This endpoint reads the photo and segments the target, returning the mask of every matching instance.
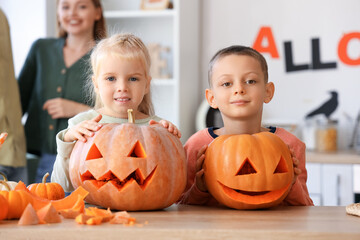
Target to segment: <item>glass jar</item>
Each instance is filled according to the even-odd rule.
[[[316,132],[316,150],[322,152],[333,152],[337,150],[337,121],[333,120],[327,120],[327,121],[319,123]]]

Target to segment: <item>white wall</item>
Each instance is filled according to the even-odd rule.
[[[277,0],[205,0],[202,6],[202,50],[201,61],[202,85],[200,94],[204,95],[204,90],[207,86],[207,64],[215,52],[221,48],[236,44],[252,46],[261,26],[270,26],[274,35],[280,59],[272,59],[269,53],[264,55],[268,61],[270,81],[274,81],[276,88],[275,96],[272,102],[264,108],[264,120],[272,122],[283,122],[302,123],[305,115],[324,101],[329,97],[328,90],[338,90],[340,105],[332,117],[340,121],[340,136],[339,147],[344,148],[348,145],[353,125],[347,121],[344,114],[348,114],[354,119],[360,109],[360,66],[349,66],[341,62],[337,54],[338,43],[345,32],[360,32],[360,21],[359,17],[360,1],[356,0],[343,1],[339,0],[305,0],[299,1]],[[314,70],[286,73],[284,55],[284,41],[291,41],[293,46],[294,62],[300,64],[311,62],[311,38],[319,38],[322,62],[337,62],[337,68],[328,70]],[[359,58],[360,43],[357,39],[349,45],[349,55],[354,58]]]
[[[15,75],[18,75],[33,41],[39,38],[45,37],[53,34],[54,28],[49,26],[54,24],[53,20],[50,24],[44,20],[49,12],[46,11],[47,7],[52,3],[54,7],[55,0],[0,0],[0,7],[7,17],[9,23],[11,36],[12,48],[14,61]],[[54,11],[50,13],[54,15]]]

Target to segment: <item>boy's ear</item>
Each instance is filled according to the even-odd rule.
[[[265,88],[266,93],[264,101],[264,103],[269,103],[272,99],[274,95],[275,87],[273,83],[274,82],[268,82],[266,85],[266,90]]]
[[[218,108],[215,102],[215,99],[213,93],[211,89],[206,89],[205,94],[207,101],[212,108],[216,109]]]

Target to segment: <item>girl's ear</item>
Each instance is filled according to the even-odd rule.
[[[93,75],[92,77],[92,82],[94,86],[95,92],[98,93],[98,84],[95,77]]]
[[[213,93],[211,89],[206,89],[205,94],[207,101],[212,108],[217,109],[218,107],[215,102],[214,94]]]
[[[272,99],[274,95],[275,87],[273,83],[274,82],[268,82],[266,85],[265,94],[264,103],[269,103]]]
[[[150,87],[152,78],[150,75],[147,80],[148,80],[146,86],[145,92],[147,95],[150,91]]]

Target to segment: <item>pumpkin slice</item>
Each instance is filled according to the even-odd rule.
[[[92,217],[86,221],[86,224],[89,225],[100,225],[103,221],[103,217],[99,216],[95,216],[93,217]]]
[[[82,213],[83,214],[79,214],[75,219],[75,222],[79,224],[86,224],[87,220],[90,220],[88,219],[92,218],[92,216],[86,215]]]
[[[4,142],[8,134],[5,132],[4,132],[0,134],[0,148],[1,146]]]
[[[32,205],[32,204],[29,203],[23,212],[18,222],[18,225],[35,225],[40,223],[39,218],[35,210]]]
[[[82,196],[78,195],[78,200],[74,205],[72,208],[68,209],[63,209],[59,210],[59,213],[65,218],[75,219],[79,214],[84,213],[85,203]]]
[[[57,211],[53,206],[51,202],[44,207],[37,211],[37,214],[41,223],[59,223],[62,221],[60,216]]]
[[[73,207],[76,203],[78,200],[78,196],[81,196],[84,200],[87,195],[88,195],[88,191],[87,191],[82,187],[80,186],[75,190],[68,196],[62,199],[56,200],[50,200],[37,196],[30,192],[28,188],[26,186],[21,180],[15,188],[15,190],[23,190],[27,191],[27,193],[31,195],[33,199],[33,205],[35,210],[38,210],[49,204],[50,202],[57,211],[64,209],[69,209]]]
[[[136,221],[136,219],[131,217],[129,213],[125,211],[122,211],[114,213],[114,216],[110,221],[111,224],[128,224],[135,223]]]
[[[101,209],[94,207],[90,207],[85,209],[85,214],[89,216],[100,217],[102,218],[102,222],[107,222],[111,220],[114,216],[109,208],[107,210],[103,209]]]

